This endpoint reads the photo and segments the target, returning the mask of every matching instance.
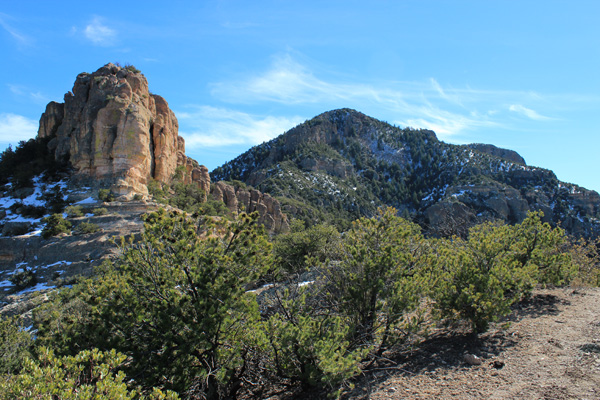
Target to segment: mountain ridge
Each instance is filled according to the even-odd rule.
[[[527,165],[522,157],[514,151],[484,144],[454,145],[439,141],[433,131],[425,129],[400,128],[348,108],[343,108],[323,113],[293,128],[273,140],[254,147],[211,172],[211,178],[217,180],[239,180],[279,199],[285,212],[308,221],[342,218],[354,218],[364,215],[373,215],[377,207],[385,205],[394,206],[405,216],[410,217],[434,233],[444,231],[441,226],[456,213],[465,227],[484,221],[497,219],[512,223],[521,222],[528,211],[543,211],[547,222],[559,223],[571,233],[583,236],[596,236],[600,230],[600,195],[574,184],[561,182],[551,170]]]

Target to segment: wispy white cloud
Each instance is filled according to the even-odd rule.
[[[430,78],[430,82],[434,91],[438,94],[440,98],[450,103],[463,107],[463,100],[461,99],[460,92],[453,90],[444,89],[438,82],[435,78]]]
[[[21,96],[25,95],[25,90],[23,86],[19,85],[11,84],[7,84],[8,87],[11,92],[16,95]]]
[[[190,111],[177,112],[178,119],[181,127],[180,135],[186,140],[186,148],[203,147],[216,147],[240,144],[256,145],[274,138],[305,120],[299,117],[274,117],[270,116],[264,117],[233,110],[208,106],[189,106]]]
[[[37,104],[45,104],[49,102],[50,98],[38,91],[34,92],[22,85],[11,84],[7,84],[10,91],[15,95],[24,98],[28,98]]]
[[[530,119],[537,121],[542,121],[551,120],[552,118],[541,115],[537,112],[534,110],[527,108],[522,105],[518,104],[512,104],[514,105],[510,105],[509,110],[516,113],[520,114]]]
[[[318,76],[308,67],[298,62],[290,55],[275,56],[265,72],[234,81],[213,83],[211,93],[219,100],[234,104],[255,104],[263,102],[270,102],[293,107],[308,105],[323,105],[322,110],[341,107],[360,107],[361,111],[378,110],[383,114],[392,115],[395,122],[404,125],[434,129],[442,138],[483,127],[502,127],[508,124],[506,116],[509,111],[519,113],[535,121],[543,121],[551,119],[542,114],[518,104],[525,103],[549,106],[549,97],[534,92],[501,90],[484,90],[467,87],[463,88],[445,87],[434,78],[424,81],[372,82],[352,82],[347,79],[327,80]],[[513,104],[508,110],[505,104]]]
[[[104,19],[100,17],[96,16],[92,20],[84,29],[84,34],[86,38],[96,45],[103,46],[110,46],[114,44],[117,36],[117,31],[109,27],[104,23]]]
[[[433,78],[425,82],[396,82],[387,86],[354,82],[328,82],[315,76],[308,68],[295,61],[290,55],[275,57],[269,69],[262,74],[245,80],[212,84],[212,94],[221,100],[232,103],[249,104],[260,102],[273,102],[291,106],[306,104],[324,104],[323,111],[327,110],[330,104],[334,106],[340,105],[352,107],[354,104],[367,105],[374,109],[383,109],[395,115],[395,121],[401,124],[432,129],[443,136],[449,136],[475,127],[495,125],[487,111],[481,112],[466,108],[462,102],[469,101],[473,94],[456,90],[447,91]]]
[[[13,27],[5,21],[10,18],[7,14],[0,13],[0,26],[15,40],[16,40],[19,45],[27,45],[31,44],[31,39],[27,36],[23,34]]]
[[[445,92],[439,83],[434,78],[430,78],[430,81],[433,88],[441,97],[447,100],[449,100],[449,97]]]
[[[30,139],[36,136],[38,128],[38,122],[16,114],[8,113],[0,113],[0,142],[16,144],[20,141]]]
[[[39,91],[37,92],[32,92],[29,94],[32,99],[37,103],[44,104],[48,103],[50,100],[51,99]]]
[[[212,94],[226,101],[247,103],[258,101],[272,101],[289,105],[303,103],[324,101],[324,97],[330,97],[336,95],[330,84],[318,79],[303,66],[296,62],[289,56],[275,57],[273,64],[269,70],[259,76],[250,78],[240,82],[224,82],[213,84]]]

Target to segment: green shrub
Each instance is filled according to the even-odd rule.
[[[585,286],[600,287],[600,237],[594,240],[576,239],[571,238],[571,242],[567,248],[570,254],[574,264],[577,268],[577,277],[570,283],[575,286]]]
[[[163,183],[152,178],[148,182],[147,186],[149,194],[151,195],[154,200],[160,203],[168,204],[167,197],[168,199],[168,191],[165,191],[163,187]]]
[[[231,213],[223,201],[220,201],[209,198],[206,202],[198,204],[197,208],[199,213],[199,214],[209,216],[220,216],[227,217]]]
[[[22,211],[21,215],[25,217],[30,217],[36,219],[40,218],[47,214],[48,212],[47,208],[43,206],[25,205],[22,210]]]
[[[10,146],[0,154],[0,186],[9,182],[13,182],[13,189],[32,186],[32,179],[36,176],[44,172],[46,177],[50,178],[56,176],[58,172],[65,170],[67,164],[61,160],[57,161],[53,153],[49,151],[47,146],[52,137],[41,139],[31,139],[27,141],[20,141],[14,150]]]
[[[30,334],[25,331],[20,321],[17,317],[11,317],[7,318],[0,316],[0,375],[9,374],[17,373],[21,368],[25,359],[31,357],[31,352],[33,345],[33,340]],[[0,382],[3,378],[0,376]]]
[[[351,327],[350,333],[352,341],[358,346],[365,346],[380,354],[387,346],[403,341],[405,333],[417,329],[421,321],[421,313],[415,313],[422,297],[428,287],[428,275],[424,272],[428,262],[428,247],[417,225],[396,216],[396,210],[392,208],[383,208],[372,218],[362,218],[354,222],[351,229],[343,237],[339,261],[324,267],[324,272],[328,281],[327,294],[329,301],[338,312],[346,318]]]
[[[107,208],[101,207],[99,208],[94,208],[92,211],[93,215],[95,216],[99,216],[106,215],[108,212]]]
[[[31,268],[26,267],[21,270],[19,270],[11,275],[8,279],[14,286],[15,291],[19,291],[33,286],[37,283],[37,279],[34,272]]]
[[[56,185],[49,191],[45,191],[42,196],[42,200],[46,202],[46,207],[50,213],[62,213],[67,203],[65,200],[65,192],[61,189],[60,185]]]
[[[265,322],[264,331],[268,338],[271,362],[270,363],[276,375],[300,382],[305,386],[322,387],[335,391],[339,385],[348,379],[360,373],[360,363],[368,352],[368,348],[353,348],[348,339],[350,328],[343,317],[330,313],[319,313],[316,307],[307,306],[306,295],[290,296],[288,291],[280,302],[281,308]]]
[[[259,317],[255,296],[246,292],[246,285],[256,280],[271,264],[270,245],[262,227],[256,223],[256,215],[241,214],[235,221],[216,221],[204,226],[206,237],[197,235],[197,222],[185,215],[160,210],[145,217],[145,228],[138,241],[121,241],[120,257],[102,267],[97,279],[87,281],[73,290],[81,292],[68,304],[79,304],[80,313],[58,310],[59,318],[49,307],[45,319],[51,323],[39,324],[38,338],[41,343],[52,343],[54,347],[70,353],[88,344],[106,350],[114,348],[131,358],[123,370],[139,384],[147,388],[160,384],[179,391],[195,390],[198,398],[216,399],[228,397],[235,398],[255,348],[258,334],[254,329]]]
[[[72,225],[71,223],[63,218],[62,214],[52,214],[52,215],[43,219],[43,222],[46,223],[45,227],[42,229],[41,236],[45,239],[55,236],[61,233],[69,233]]]
[[[98,199],[104,202],[111,202],[115,200],[115,197],[113,193],[108,189],[99,189],[98,194]]]
[[[129,64],[127,64],[123,67],[128,71],[134,73],[140,73],[141,71],[135,67],[136,66]]]
[[[205,202],[206,194],[196,184],[186,184],[180,181],[174,181],[171,187],[174,193],[169,200],[169,204],[182,210],[191,213],[198,212],[199,206]]]
[[[490,323],[509,313],[511,305],[520,300],[529,293],[538,282],[556,284],[564,283],[573,277],[574,268],[569,255],[559,249],[565,239],[563,231],[558,228],[553,229],[547,224],[542,224],[539,213],[531,213],[521,224],[513,226],[491,223],[481,224],[470,229],[468,240],[453,238],[442,241],[437,254],[437,263],[434,270],[438,277],[432,288],[432,297],[435,301],[435,311],[442,317],[451,320],[469,320],[474,332],[484,332]]]
[[[100,230],[99,226],[97,224],[86,222],[80,222],[76,227],[76,232],[80,234],[87,234],[94,233]]]
[[[117,399],[130,400],[134,399],[175,400],[179,397],[173,392],[164,393],[155,387],[148,395],[141,395],[136,389],[130,390],[124,381],[125,375],[117,370],[124,362],[127,357],[114,351],[101,352],[96,349],[83,351],[74,356],[56,357],[53,351],[42,347],[39,351],[39,360],[27,359],[23,360],[23,368],[17,375],[0,377],[0,400],[29,398],[34,399],[85,399],[108,400]]]
[[[172,183],[168,185],[152,179],[148,183],[148,190],[154,201],[164,204],[171,205],[191,214],[195,214],[211,216],[218,216],[229,217],[231,213],[223,201],[217,201],[208,196],[195,183],[187,184],[183,182],[184,174],[188,172],[184,168],[178,167],[174,175]]]
[[[339,251],[340,235],[335,227],[327,225],[319,224],[306,229],[297,227],[293,227],[291,232],[277,236],[274,241],[274,253],[277,263],[281,269],[289,273],[301,273],[308,269],[313,263],[321,263],[328,259],[333,259],[337,258]]]
[[[65,212],[66,213],[68,218],[73,218],[82,217],[84,214],[81,206],[79,205],[74,205],[66,207]]]

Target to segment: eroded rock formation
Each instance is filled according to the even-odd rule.
[[[85,183],[108,187],[117,195],[128,197],[138,194],[147,195],[147,182],[151,178],[168,183],[179,165],[185,166],[191,180],[193,176],[202,177],[201,167],[185,156],[184,140],[178,136],[178,122],[172,110],[161,96],[150,93],[146,78],[133,67],[122,67],[112,64],[108,64],[93,73],[81,73],[77,77],[72,91],[65,95],[64,104],[53,102],[48,105],[40,120],[39,138],[52,137],[50,145],[57,159],[68,158],[75,171],[74,178]],[[207,187],[205,181],[200,186]]]
[[[215,200],[224,202],[228,209],[233,213],[237,213],[242,211],[251,212],[257,211],[259,215],[259,222],[264,225],[267,230],[273,232],[284,232],[289,230],[289,224],[286,215],[282,212],[281,207],[279,202],[268,194],[252,189],[237,188],[224,182],[220,181],[214,184],[212,188],[211,195]]]
[[[144,196],[148,195],[147,183],[152,179],[169,184],[176,174],[185,184],[196,184],[207,195],[212,192],[212,196],[224,202],[232,213],[258,211],[261,221],[270,232],[280,232],[288,229],[287,219],[282,212],[278,201],[270,196],[254,190],[237,189],[220,181],[212,187],[208,169],[185,155],[185,140],[178,135],[178,121],[164,98],[149,92],[147,79],[133,67],[122,67],[109,63],[93,73],[81,73],[77,77],[72,91],[66,94],[64,103],[50,102],[40,120],[38,138],[52,138],[48,145],[58,159],[68,159],[74,170],[73,180],[91,186],[108,188],[122,200],[132,199],[136,194]]]

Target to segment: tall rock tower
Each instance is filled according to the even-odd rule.
[[[169,182],[178,166],[186,167],[186,180],[196,182],[207,194],[210,190],[210,180],[207,169],[186,156],[184,140],[178,136],[178,121],[163,97],[149,93],[147,79],[132,66],[122,67],[112,64],[108,64],[91,74],[83,72],[77,76],[72,92],[66,94],[63,103],[50,102],[40,120],[38,138],[52,137],[49,145],[58,160],[67,158],[74,169],[74,179],[83,183],[110,188],[117,195],[131,197],[136,194],[147,195],[147,183],[151,178],[164,182]]]

